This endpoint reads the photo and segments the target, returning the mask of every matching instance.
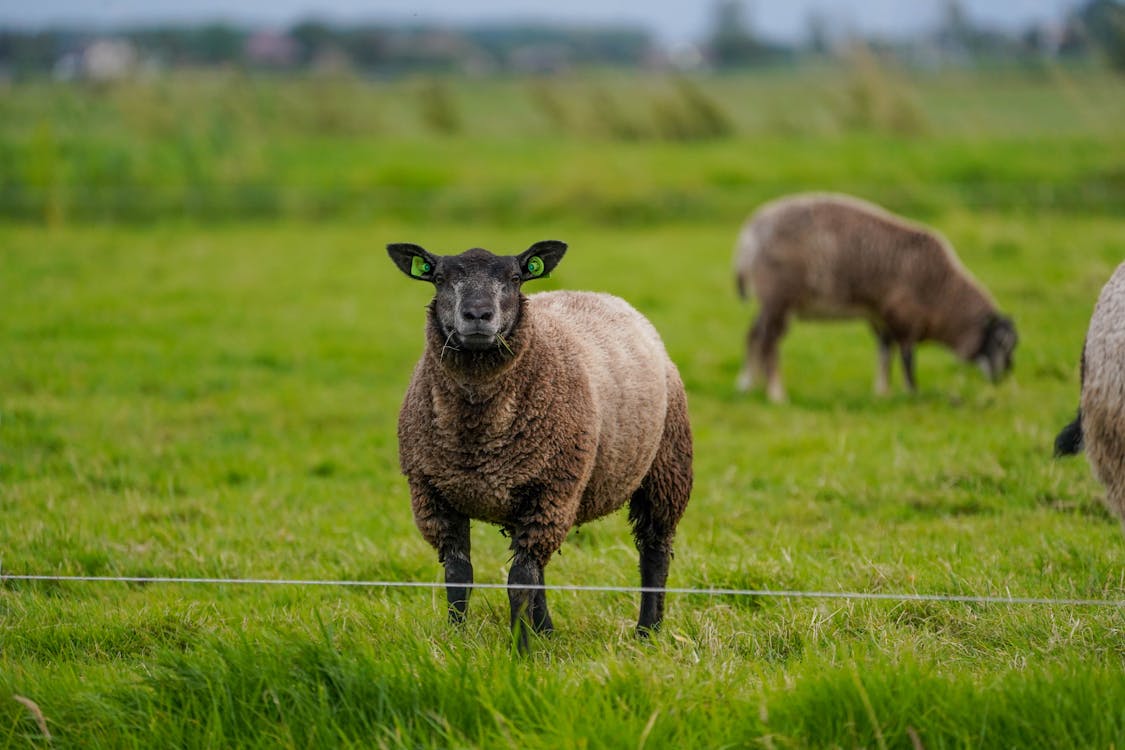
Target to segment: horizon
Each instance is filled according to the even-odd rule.
[[[531,8],[517,0],[476,0],[452,6],[442,0],[415,0],[406,8],[399,2],[366,3],[361,0],[326,0],[313,4],[300,0],[248,0],[232,10],[230,3],[219,0],[198,0],[187,6],[162,0],[103,0],[93,3],[80,0],[48,0],[38,3],[0,7],[0,28],[38,29],[83,27],[102,32],[158,25],[200,25],[219,22],[246,28],[286,28],[303,21],[313,20],[340,26],[366,24],[406,25],[411,24],[463,27],[501,25],[543,25],[569,27],[624,26],[646,30],[657,42],[670,46],[696,43],[708,35],[715,4],[689,4],[660,0],[644,4],[628,2],[607,3],[594,0],[573,0],[564,8]],[[909,8],[894,0],[867,0],[861,4],[844,0],[794,0],[788,3],[745,2],[743,6],[749,26],[763,38],[791,43],[805,38],[812,14],[819,14],[840,33],[910,38],[937,26],[949,0],[929,0]],[[1071,0],[962,0],[960,5],[971,23],[1008,32],[1061,20],[1079,4]]]

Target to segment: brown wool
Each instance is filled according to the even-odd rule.
[[[624,301],[606,294],[560,291],[528,296],[521,327],[509,342],[517,357],[495,358],[501,365],[486,370],[478,361],[465,365],[447,355],[442,361],[434,336],[416,369],[401,411],[399,423],[400,463],[411,484],[434,486],[455,510],[469,517],[502,525],[516,524],[531,511],[536,516],[535,557],[542,566],[561,545],[572,526],[601,517],[622,507],[649,472],[666,431],[690,435],[683,384],[652,325]],[[513,490],[532,484],[547,486],[542,507],[527,510],[513,501]],[[415,507],[421,532],[434,544],[428,509]],[[690,466],[690,437],[684,458]],[[668,510],[678,518],[681,507]]]
[[[1121,264],[1101,291],[1093,312],[1086,339],[1083,357],[1083,380],[1081,394],[1081,426],[1083,443],[1094,474],[1106,487],[1106,506],[1125,524],[1125,264]]]

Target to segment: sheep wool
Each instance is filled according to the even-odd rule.
[[[1125,263],[1119,265],[1100,293],[1091,318],[1084,347],[1080,413],[1081,437],[1093,473],[1106,489],[1105,504],[1125,525]]]

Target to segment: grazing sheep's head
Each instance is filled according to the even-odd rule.
[[[1013,321],[1005,316],[994,314],[986,320],[979,349],[972,359],[992,382],[998,382],[1012,367],[1014,350],[1018,341],[1018,336]]]
[[[435,289],[432,310],[447,345],[459,350],[478,351],[499,348],[507,349],[506,337],[518,321],[522,282],[547,276],[565,254],[568,245],[558,241],[540,241],[517,256],[498,256],[477,247],[457,255],[441,256],[432,254],[417,245],[396,242],[387,246],[388,253],[399,269],[412,278],[433,283]]]

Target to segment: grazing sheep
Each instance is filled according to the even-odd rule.
[[[615,511],[628,500],[643,588],[662,589],[666,583],[676,526],[688,502],[692,481],[692,440],[683,384],[654,327],[623,300],[606,294],[560,291],[523,296],[521,284],[550,273],[567,251],[563,242],[543,241],[517,256],[498,256],[479,248],[450,256],[437,256],[413,244],[388,244],[389,257],[411,278],[433,283],[436,293],[428,308],[424,352],[413,373],[398,422],[400,465],[409,482],[415,522],[444,565],[450,621],[464,619],[473,576],[470,554],[470,518],[498,524],[511,539],[512,561],[508,579],[512,627],[522,651],[528,647],[528,626],[541,633],[553,630],[544,590],[519,587],[544,585],[543,570],[573,527]],[[637,633],[643,636],[660,625],[664,604],[663,591],[642,592]]]
[[[843,195],[807,194],[783,198],[763,205],[741,229],[733,262],[740,296],[745,299],[751,287],[760,302],[760,313],[748,332],[746,361],[738,380],[739,390],[749,390],[755,375],[764,371],[769,399],[781,402],[785,397],[778,364],[778,346],[791,314],[809,318],[868,318],[878,340],[877,394],[887,392],[892,344],[899,347],[907,390],[915,391],[914,348],[920,341],[937,340],[952,349],[960,358],[977,363],[994,383],[1010,369],[1017,337],[1013,322],[999,313],[989,295],[962,266],[950,245],[935,233],[908,222],[872,204]]]
[[[1081,392],[1080,407],[1076,418],[1060,432],[1055,442],[1055,455],[1073,454],[1084,448],[1095,476],[1106,488],[1106,506],[1125,523],[1125,263],[1119,265],[1100,293],[1091,318],[1081,358]]]

